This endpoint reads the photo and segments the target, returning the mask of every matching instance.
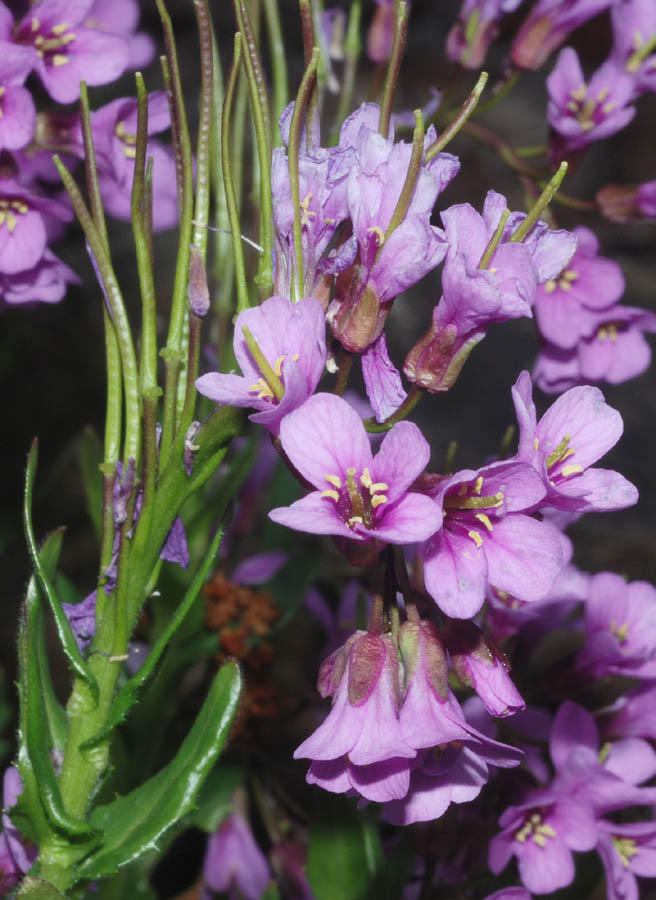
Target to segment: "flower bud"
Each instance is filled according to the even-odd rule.
[[[448,390],[453,386],[471,352],[484,336],[482,332],[473,333],[463,341],[458,341],[457,327],[452,323],[441,329],[434,316],[433,323],[426,333],[409,352],[404,363],[404,373],[408,379],[429,392],[436,393]]]
[[[210,298],[206,272],[202,257],[198,249],[193,244],[190,249],[189,277],[188,288],[188,297],[191,310],[197,317],[204,318],[207,314],[210,307]]]
[[[418,623],[408,621],[404,622],[400,629],[399,643],[405,671],[405,680],[406,688],[419,664],[423,670],[423,676],[429,684],[438,699],[446,701],[448,694],[448,668],[444,648],[438,632],[434,624],[426,619]]]

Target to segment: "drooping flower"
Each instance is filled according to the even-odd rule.
[[[521,68],[538,69],[545,62],[549,55],[563,43],[571,32],[610,6],[613,0],[538,0],[521,26],[516,36],[511,49],[511,57],[514,63]]]
[[[468,69],[479,69],[483,65],[489,46],[498,34],[500,20],[505,14],[515,11],[522,0],[464,0],[457,21],[451,29],[447,38],[447,57]]]
[[[635,108],[628,105],[633,97],[633,78],[609,58],[586,83],[575,49],[566,47],[559,55],[554,69],[546,81],[549,98],[547,113],[548,120],[555,133],[551,148],[551,156],[557,161],[597,140],[605,138],[618,132],[630,122],[635,113]]]
[[[51,97],[59,103],[70,103],[78,98],[80,81],[84,80],[90,85],[100,85],[113,81],[124,72],[128,63],[128,43],[121,35],[108,33],[87,25],[86,20],[94,5],[94,0],[77,0],[76,4],[62,0],[37,0],[11,32],[8,22],[1,23],[7,30],[0,37],[33,49],[34,68]]]
[[[482,607],[488,584],[527,601],[538,600],[547,593],[563,564],[563,546],[556,529],[527,515],[544,496],[545,489],[531,468],[520,462],[509,461],[490,465],[476,471],[464,470],[453,475],[438,477],[428,490],[438,506],[444,510],[443,528],[428,541],[423,551],[425,588],[444,612],[454,618],[470,618]]]
[[[48,238],[48,220],[71,221],[72,215],[70,208],[57,200],[46,197],[26,188],[14,179],[0,180],[0,273],[13,276],[36,268],[44,255]]]
[[[340,146],[353,146],[356,152],[357,164],[350,172],[348,184],[348,208],[353,227],[353,250],[358,252],[336,279],[337,293],[328,310],[327,317],[334,335],[350,351],[361,352],[371,345],[381,333],[394,298],[416,283],[443,260],[447,247],[442,231],[429,223],[437,197],[457,174],[459,161],[448,153],[441,153],[420,166],[412,195],[399,223],[391,221],[405,183],[412,152],[411,144],[385,137],[378,132],[378,108],[369,103],[347,120],[340,133]],[[430,127],[425,138],[425,150],[436,140],[436,132]]]
[[[547,493],[539,506],[579,512],[622,509],[635,503],[638,495],[635,487],[617,472],[591,466],[616,443],[623,431],[622,418],[616,410],[607,405],[601,392],[597,388],[586,386],[572,388],[554,402],[538,423],[529,373],[522,371],[512,390],[520,433],[518,458],[532,465],[542,478]]]
[[[656,588],[644,581],[628,583],[619,575],[607,571],[591,577],[589,584],[589,594],[584,608],[586,640],[576,659],[576,669],[595,679],[611,674],[640,678],[656,678]]]
[[[393,43],[395,26],[395,5],[394,0],[376,0],[377,6],[367,34],[366,51],[369,58],[376,63],[385,63],[390,57]]]
[[[249,418],[277,435],[284,417],[302,404],[314,391],[322,375],[326,354],[324,313],[320,303],[311,297],[294,303],[283,297],[273,296],[257,307],[242,311],[236,319],[233,346],[242,375],[211,373],[201,376],[196,382],[197,391],[218,403],[241,407],[251,407],[258,410]]]
[[[650,681],[643,684],[624,694],[600,718],[600,727],[603,735],[610,737],[634,737],[645,738],[656,742],[656,684]]]
[[[606,185],[598,191],[595,199],[600,212],[607,218],[616,223],[623,224],[630,222],[656,218],[656,180],[639,184],[610,184]]]
[[[46,247],[42,257],[34,267],[11,274],[0,274],[0,310],[7,307],[20,305],[28,307],[38,302],[53,303],[63,300],[68,284],[78,284],[80,280],[75,273]]]
[[[360,418],[348,403],[336,395],[319,393],[313,396],[294,412],[285,417],[280,426],[280,438],[284,452],[298,473],[317,489],[290,506],[274,509],[269,514],[274,521],[295,529],[316,534],[329,534],[361,541],[407,544],[426,539],[439,528],[442,520],[441,510],[427,497],[407,490],[423,471],[430,456],[429,445],[415,424],[408,422],[397,423],[386,435],[377,454],[373,456],[367,434]]]
[[[255,840],[249,825],[240,813],[232,812],[224,820],[217,830],[209,838],[203,869],[204,900],[209,900],[214,893],[226,894],[229,900],[260,900],[272,877],[268,862]]]

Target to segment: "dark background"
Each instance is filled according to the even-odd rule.
[[[71,227],[65,240],[54,248],[84,279],[59,305],[5,311],[0,320],[0,391],[4,437],[1,448],[0,511],[0,601],[2,612],[0,659],[8,697],[13,703],[14,641],[19,603],[29,575],[20,513],[24,460],[32,437],[40,436],[40,461],[35,497],[35,526],[39,537],[61,524],[68,526],[61,566],[83,595],[93,588],[96,548],[79,477],[76,443],[88,424],[100,432],[104,416],[104,353],[100,293],[93,279],[78,227]],[[652,443],[656,400],[656,380],[653,370],[622,386],[602,386],[608,402],[623,412],[625,437],[602,463],[618,469],[641,488],[641,500],[636,508],[615,514],[589,516],[573,528],[577,563],[591,571],[611,568],[632,578],[656,581],[653,517],[656,489]],[[415,417],[433,444],[436,466],[453,438],[459,443],[458,466],[479,465],[497,449],[507,425],[515,421],[509,391],[521,368],[531,368],[538,346],[533,324],[526,320],[492,328],[486,340],[476,349],[453,390],[446,395],[422,400]],[[566,192],[589,200],[604,183],[656,179],[654,156],[656,96],[640,97],[637,117],[622,133],[593,147],[578,170],[566,179]],[[460,3],[415,0],[411,12],[408,47],[395,109],[412,109],[428,102],[430,86],[445,87],[455,72],[443,53],[446,36]],[[621,263],[627,282],[626,304],[656,308],[654,293],[656,223],[616,227],[594,214],[583,214],[555,205],[554,213],[560,226],[589,225],[600,237],[603,253]],[[521,208],[523,199],[519,180],[494,153],[461,134],[448,149],[461,157],[462,171],[438,202],[439,208],[467,200],[480,210],[487,189],[493,188],[508,195],[510,208]],[[512,94],[482,120],[513,146],[536,145],[546,140],[544,79],[554,64],[551,59],[540,73],[527,73]],[[428,323],[431,309],[439,298],[439,272],[395,306],[391,329],[391,353],[398,365]],[[198,58],[192,4],[179,2],[168,4],[175,21],[190,118],[193,125],[198,77]],[[128,222],[111,222],[110,233],[115,265],[136,322],[138,310],[131,230]],[[578,31],[570,42],[579,50],[587,73],[604,60],[610,41],[610,24],[604,15]],[[166,312],[172,285],[176,235],[169,233],[156,237],[156,273],[163,331],[166,326]],[[296,2],[282,0],[282,19],[288,32],[290,84],[295,91],[302,68]],[[514,28],[522,16],[509,16],[500,39],[489,55],[487,66],[492,84],[500,77]],[[212,4],[225,67],[229,59],[233,31],[231,5],[223,0]],[[132,91],[128,75],[120,84],[90,91],[93,107]],[[364,59],[354,103],[365,100],[375,69]],[[159,35],[154,3],[143,3],[143,28]],[[452,97],[464,98],[476,76],[464,72]],[[146,74],[149,89],[162,87],[156,64]],[[365,8],[368,22],[374,4]]]

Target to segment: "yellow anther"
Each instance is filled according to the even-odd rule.
[[[639,852],[639,849],[635,840],[631,838],[612,836],[613,845],[619,856],[624,867],[628,868],[631,858]]]
[[[479,550],[483,543],[481,536],[479,532],[475,530],[469,530],[467,533],[471,540],[473,540]]]
[[[61,54],[55,54],[52,58],[52,64],[56,67],[61,67],[69,62],[69,57]]]
[[[329,489],[322,492],[320,496],[329,498],[333,500],[337,503],[339,500],[339,493],[335,490]]]
[[[10,233],[14,232],[16,225],[16,218],[14,214],[10,211],[6,213],[7,228],[8,227]]]
[[[476,480],[473,488],[473,492],[480,496],[483,485],[483,477],[479,475]]]
[[[330,218],[325,218],[324,221],[325,224],[334,224],[336,220],[334,217],[328,217]]]
[[[571,100],[566,102],[566,107],[569,111],[573,113],[577,113],[579,108],[579,103],[575,101]]]
[[[548,837],[556,837],[556,831],[548,824],[541,824],[536,829],[539,833]]]
[[[612,748],[612,742],[606,741],[602,746],[599,751],[598,756],[598,760],[600,764],[604,763],[608,757]]]
[[[492,267],[487,270],[492,274],[496,273],[497,269],[497,267]]]
[[[563,467],[561,473],[563,477],[568,477],[571,475],[578,474],[584,471],[584,467],[578,464],[572,464]]]
[[[379,495],[373,496],[371,500],[371,504],[372,508],[376,508],[380,505],[386,502],[388,498],[384,495],[380,494]]]
[[[248,388],[249,392],[258,392],[258,399],[273,398],[274,396],[273,391],[263,378]]]
[[[377,482],[369,485],[369,491],[371,495],[373,495],[382,491],[389,491],[389,485],[385,483],[381,482]]]
[[[570,291],[571,289],[571,285],[570,281],[560,280],[559,285],[560,289],[566,292]]]
[[[360,477],[360,481],[363,487],[369,489],[373,482],[369,469],[366,466]]]
[[[385,236],[383,230],[378,226],[372,226],[367,229],[367,233],[374,233],[378,240],[378,244],[380,248],[385,242]]]
[[[544,847],[546,844],[546,837],[536,831],[532,836],[533,842],[540,847]]]
[[[127,145],[123,147],[124,156],[129,159],[136,159],[136,148],[132,146],[127,146]]]
[[[6,212],[2,210],[0,210],[0,226],[4,225],[6,217]]]
[[[577,89],[571,91],[570,95],[574,100],[581,101],[586,97],[587,90],[585,84],[581,84]]]
[[[611,101],[607,103],[602,106],[602,112],[605,114],[610,114],[617,106],[616,102]]]
[[[475,516],[485,527],[490,533],[493,529],[492,524],[488,516],[484,513],[477,513]]]
[[[616,341],[618,334],[616,325],[612,324],[607,325],[608,335],[611,341]]]
[[[340,478],[335,475],[327,474],[323,476],[327,482],[332,485],[338,490],[340,490],[342,486],[342,482]]]
[[[606,87],[598,93],[597,98],[597,102],[602,103],[608,96],[610,92],[609,88]]]
[[[300,204],[301,216],[301,226],[309,224],[311,218],[316,216],[316,213],[309,209],[309,204],[313,196],[313,192],[309,192]]]
[[[603,326],[602,326],[598,329],[597,334],[597,338],[601,341],[605,341],[608,336],[608,334],[607,329]]]
[[[284,360],[284,355],[280,355],[276,360],[274,366],[274,370],[276,375],[280,377],[282,373],[281,368],[282,370],[282,364]]]
[[[614,621],[610,621],[610,631],[617,639],[620,644],[626,640],[628,636],[628,623],[623,623],[620,627]]]
[[[546,465],[548,470],[552,468],[557,463],[563,460],[567,456],[572,454],[568,452],[571,435],[565,434],[559,443],[549,455],[546,461]],[[573,448],[571,448],[571,452],[573,452]]]
[[[31,28],[32,32],[35,32],[39,30],[40,26],[40,21],[37,17],[33,17],[31,21]]]
[[[583,131],[589,131],[594,128],[594,123],[588,119],[584,119],[580,121],[580,125]]]
[[[348,467],[346,471],[347,475],[352,477],[355,476],[355,471],[356,471],[354,467]]]
[[[53,26],[51,30],[53,34],[58,36],[62,34],[70,28],[69,24],[64,22]]]
[[[348,523],[349,527],[353,527],[356,523],[363,524],[363,519],[361,516],[357,515],[356,516],[352,516],[348,521]]]
[[[293,354],[291,358],[293,362],[297,362],[300,356],[300,354],[296,353],[297,354]]]
[[[562,273],[561,278],[571,282],[576,281],[579,277],[579,273],[575,270],[567,269]]]
[[[536,436],[534,439],[534,450],[536,450],[536,452],[539,448],[539,440]]]

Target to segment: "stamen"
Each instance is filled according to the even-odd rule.
[[[547,469],[551,469],[556,463],[564,459],[572,436],[566,433],[560,442],[547,458],[546,463]]]
[[[52,58],[52,63],[55,67],[59,67],[64,65],[69,62],[69,57],[64,55],[59,54],[55,54]]]
[[[628,636],[628,623],[624,623],[618,627],[614,621],[610,621],[610,632],[614,634],[620,644],[626,640]]]
[[[631,838],[612,836],[613,845],[619,856],[624,867],[628,868],[631,858],[639,852],[639,849],[635,840]]]
[[[40,26],[40,21],[37,17],[33,17],[31,21],[31,28],[32,32],[35,32],[39,30]]]
[[[363,500],[355,480],[355,468],[352,467],[347,469],[346,476],[347,474],[346,485],[351,505],[352,516],[349,520],[350,525],[351,519],[363,521],[364,511],[364,507]]]
[[[479,475],[477,478],[473,488],[474,494],[480,495],[482,489],[483,483],[483,477]]]
[[[578,474],[584,471],[584,467],[580,465],[576,464],[573,464],[562,467],[561,473],[563,477],[568,477],[575,474]]]
[[[336,504],[339,500],[339,493],[335,490],[329,489],[321,492],[321,496],[329,498],[334,500]]]
[[[380,505],[387,502],[388,498],[384,495],[380,494],[379,495],[373,496],[371,500],[371,504],[372,508],[376,508]]]
[[[544,288],[546,292],[550,294],[556,291],[557,287],[557,283],[554,279],[550,279],[544,284]]]
[[[475,530],[469,530],[467,533],[468,537],[473,540],[476,545],[477,549],[481,549],[483,542],[481,536],[479,532]]]
[[[389,490],[389,485],[385,483],[381,482],[376,482],[378,483],[373,483],[369,485],[369,491],[371,495],[373,495],[381,491],[385,491]]]
[[[64,22],[53,26],[51,30],[53,34],[58,36],[62,34],[70,28],[69,23]]]
[[[378,226],[372,226],[367,229],[367,233],[374,233],[378,240],[378,246],[381,248],[385,241],[385,236],[383,230]]]
[[[364,524],[363,519],[361,516],[356,516],[349,517],[348,523],[349,527],[353,527],[356,523],[360,524]]]
[[[372,484],[372,478],[368,467],[365,467],[360,477],[360,481],[363,487],[369,489]]]
[[[323,476],[327,482],[332,485],[338,490],[340,490],[342,486],[342,482],[340,478],[335,475],[327,474]]]
[[[488,531],[492,532],[493,527],[489,518],[485,513],[478,513],[474,516],[485,526]]]
[[[539,448],[539,440],[536,436],[534,439],[534,450],[536,450],[536,452]]]
[[[276,360],[274,366],[274,370],[276,375],[281,376],[282,372],[281,373],[282,364],[284,360],[284,355],[280,355]]]

